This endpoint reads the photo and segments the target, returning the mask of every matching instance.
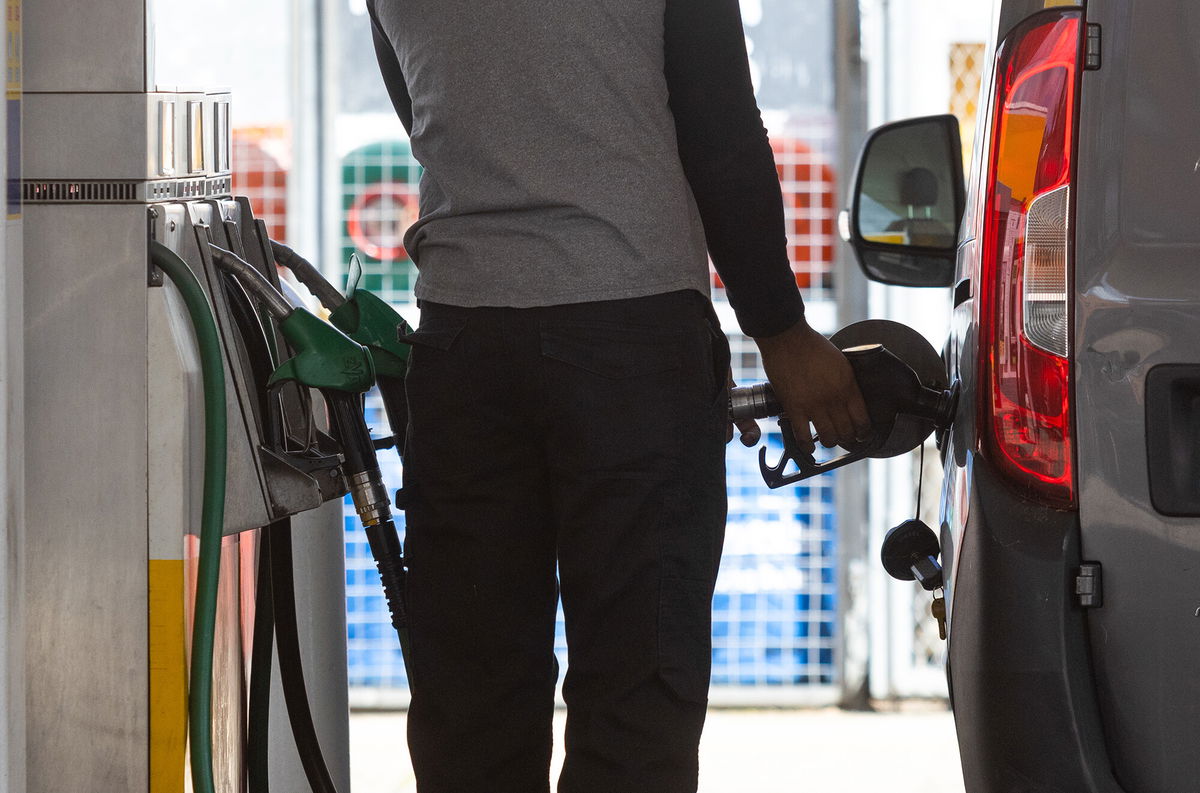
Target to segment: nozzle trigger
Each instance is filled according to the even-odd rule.
[[[767,446],[761,447],[759,451],[760,472],[766,485],[771,489],[776,489],[841,467],[868,457],[875,444],[869,443],[854,451],[849,451],[830,460],[817,462],[813,454],[807,453],[799,449],[796,443],[791,423],[786,417],[780,417],[778,424],[782,435],[784,450],[778,462],[774,465],[767,464]],[[789,462],[795,462],[797,469],[796,473],[784,473]]]

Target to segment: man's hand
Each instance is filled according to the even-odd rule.
[[[850,366],[844,355],[830,342],[801,319],[796,325],[776,336],[755,339],[762,355],[763,365],[774,392],[793,428],[796,440],[802,450],[812,454],[816,447],[808,424],[813,423],[820,442],[829,448],[869,438],[871,431],[869,415]]]

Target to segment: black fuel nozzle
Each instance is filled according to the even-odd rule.
[[[915,370],[881,344],[863,344],[843,350],[865,401],[872,428],[871,436],[867,440],[849,445],[844,453],[826,461],[817,462],[813,455],[801,451],[795,441],[791,424],[782,409],[769,382],[730,389],[730,419],[778,417],[784,444],[784,453],[776,464],[768,464],[766,447],[760,448],[760,470],[767,485],[776,488],[805,479],[869,457],[880,458],[895,456],[916,448],[936,429],[948,427],[953,418],[956,399],[953,391],[924,386]],[[797,470],[793,473],[784,473],[789,463],[795,463]]]
[[[955,398],[951,390],[926,387],[912,368],[881,344],[870,344],[842,350],[852,368],[867,407],[876,440],[886,446],[899,416],[911,416],[929,423],[929,431],[913,444],[897,453],[916,448],[932,431],[949,425],[953,418]]]

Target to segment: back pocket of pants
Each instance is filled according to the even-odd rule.
[[[545,323],[542,329],[542,353],[545,357],[574,366],[600,376],[613,379],[624,379],[662,373],[681,368],[679,333],[656,328],[642,328],[597,322]]]

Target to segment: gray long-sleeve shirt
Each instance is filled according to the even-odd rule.
[[[709,290],[706,249],[711,252],[745,332],[762,336],[782,331],[802,316],[802,305],[787,261],[781,199],[772,156],[751,90],[737,0],[375,0],[369,3],[381,69],[423,170],[419,219],[406,233],[406,247],[418,265],[417,298],[455,305],[527,307],[635,297],[683,289]]]

